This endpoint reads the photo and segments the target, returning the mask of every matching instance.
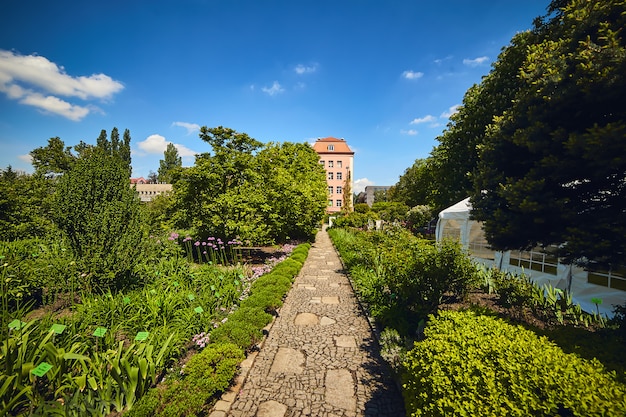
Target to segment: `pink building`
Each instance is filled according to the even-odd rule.
[[[354,156],[354,152],[350,149],[345,140],[331,137],[318,139],[313,145],[313,149],[320,155],[320,163],[325,167],[328,190],[328,213],[335,213],[345,209],[352,211],[353,177],[352,179]],[[345,192],[350,194],[344,199]],[[349,207],[344,207],[347,200]]]

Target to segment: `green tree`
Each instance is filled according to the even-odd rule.
[[[10,241],[20,239],[45,236],[53,227],[49,215],[53,183],[40,175],[31,175],[15,172],[10,165],[0,173],[0,240]]]
[[[259,153],[254,162],[255,170],[261,174],[255,187],[258,193],[262,194],[269,208],[264,222],[271,225],[269,231],[271,239],[283,242],[289,239],[311,238],[323,220],[327,204],[327,187],[324,168],[319,164],[319,156],[310,145],[286,142],[281,144],[268,143]],[[350,198],[351,194],[349,187],[343,192]]]
[[[173,176],[173,171],[181,167],[182,167],[182,159],[179,155],[177,149],[173,143],[168,143],[166,150],[164,152],[164,159],[160,160],[159,164],[158,175],[158,181],[162,183],[171,183]]]
[[[66,147],[64,142],[58,137],[53,137],[48,140],[48,146],[37,148],[30,152],[32,159],[32,163],[35,169],[35,173],[39,175],[47,175],[62,174],[68,172],[76,161],[76,157],[71,152],[72,147]]]
[[[485,221],[485,231],[490,244],[497,249],[508,249],[555,244],[560,245],[560,256],[583,263],[591,260],[610,265],[623,263],[626,252],[626,157],[626,100],[626,46],[622,31],[626,25],[626,3],[621,0],[609,0],[598,2],[572,0],[566,3],[560,1],[551,3],[550,11],[565,6],[550,20],[537,20],[534,33],[538,35],[526,48],[526,55],[516,74],[519,84],[509,109],[494,118],[493,124],[488,127],[472,198],[475,218]]]
[[[55,195],[53,220],[66,235],[72,251],[85,275],[84,290],[115,288],[122,288],[132,283],[133,269],[141,259],[145,236],[141,222],[139,200],[135,192],[129,185],[126,165],[119,158],[113,156],[101,148],[97,148],[76,162],[75,168],[60,178]]]
[[[228,239],[236,237],[257,244],[264,244],[310,236],[315,230],[323,217],[326,204],[326,186],[323,168],[319,165],[318,156],[309,145],[288,143],[265,145],[247,135],[225,127],[209,128],[203,127],[200,134],[201,138],[211,144],[213,153],[197,155],[195,166],[178,172],[175,183],[174,194],[175,220],[178,227],[192,228],[202,237],[213,236]]]
[[[407,168],[394,187],[389,191],[391,201],[401,202],[410,207],[418,205],[432,204],[433,198],[435,181],[433,177],[432,165],[435,158],[431,157],[427,159],[417,159],[411,167]]]
[[[132,174],[131,157],[131,150],[130,146],[131,138],[129,129],[125,129],[123,136],[123,142],[120,146],[118,153],[120,157],[124,163],[127,168],[129,179]]]

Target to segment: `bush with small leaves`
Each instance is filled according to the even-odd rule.
[[[568,354],[549,340],[519,326],[513,326],[498,318],[469,312],[442,311],[437,318],[432,317],[425,331],[425,340],[415,343],[414,348],[406,355],[403,383],[406,408],[410,416],[564,416],[626,416],[626,386],[616,381],[615,372],[607,372],[597,360],[587,361],[574,354]]]

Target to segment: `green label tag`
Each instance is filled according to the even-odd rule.
[[[204,311],[202,307],[199,306],[194,309],[195,312],[200,314],[201,313]]]
[[[178,287],[179,285],[178,281],[173,281],[173,286]]]
[[[151,294],[155,295],[156,294],[156,290],[155,289],[151,289],[150,292]]]
[[[193,294],[189,294],[188,297],[189,300],[192,301],[195,299],[195,295]]]
[[[126,305],[130,303],[130,297],[124,297],[123,299],[123,303],[126,304]]]
[[[104,336],[107,331],[107,329],[103,327],[99,327],[94,331],[93,335],[97,337],[104,337]]]
[[[53,324],[50,329],[50,331],[54,331],[55,334],[62,334],[66,328],[66,325],[58,324]]]
[[[27,324],[18,319],[15,319],[8,324],[9,329],[14,330],[18,330],[22,328]]]
[[[147,339],[149,335],[149,332],[138,332],[135,338],[135,341],[143,341]]]
[[[43,377],[53,366],[45,362],[41,362],[37,367],[32,370],[31,369],[31,373],[39,377]]]

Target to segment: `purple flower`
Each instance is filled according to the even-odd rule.
[[[202,242],[202,245],[205,246],[206,246],[207,243],[206,242]]]
[[[193,244],[197,247],[200,246],[200,242],[198,241],[197,241]]]

